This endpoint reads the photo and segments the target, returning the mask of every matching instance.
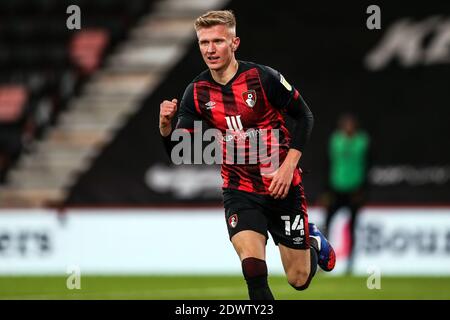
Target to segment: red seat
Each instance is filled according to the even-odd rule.
[[[89,29],[78,32],[74,37],[70,45],[70,53],[71,59],[75,65],[77,65],[84,74],[89,74],[96,70],[100,65],[103,53],[109,42],[109,36],[107,31],[103,29]]]
[[[7,123],[14,122],[18,120],[22,114],[28,95],[27,89],[22,85],[2,85],[0,88],[0,122]]]

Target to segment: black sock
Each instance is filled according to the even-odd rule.
[[[317,270],[318,260],[319,251],[317,239],[310,237],[310,251],[311,263],[310,280],[314,276]]]
[[[243,260],[242,263],[242,268],[245,279],[247,283],[249,296],[250,300],[274,300],[273,296],[268,285],[267,276],[267,266],[265,261],[257,258],[250,257]]]
[[[318,255],[316,249],[315,250],[312,246],[310,249],[311,271],[310,269],[309,282],[315,274],[317,270],[318,260]]]
[[[316,251],[316,252],[318,256],[319,250],[317,239],[313,238],[314,237],[309,237],[310,243],[310,247]]]

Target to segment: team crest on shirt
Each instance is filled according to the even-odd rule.
[[[254,90],[249,90],[247,91],[242,93],[243,99],[247,106],[251,108],[252,108],[255,106],[256,102],[256,91]]]
[[[238,218],[237,214],[234,214],[230,216],[228,220],[229,225],[233,228],[235,228],[238,222]]]

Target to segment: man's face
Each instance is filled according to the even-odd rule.
[[[353,135],[355,133],[356,129],[356,123],[354,119],[348,117],[347,119],[346,117],[342,123],[342,130],[349,136]]]
[[[234,36],[229,28],[224,25],[218,25],[210,27],[198,29],[197,33],[198,41],[201,53],[204,60],[210,70],[220,71],[227,67],[234,56],[234,53],[239,45],[239,38]]]

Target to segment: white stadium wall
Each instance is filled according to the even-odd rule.
[[[49,210],[0,210],[0,275],[65,274],[75,267],[83,274],[235,274],[241,273],[238,259],[229,242],[222,209],[151,209],[71,209],[62,214]],[[358,238],[355,261],[355,274],[365,275],[376,267],[384,275],[450,275],[450,208],[372,208],[362,210],[358,224]],[[338,256],[335,274],[341,274],[345,269],[346,258],[348,254],[348,227],[347,212],[341,211],[333,222],[330,237]],[[277,249],[269,238],[267,256],[269,270],[272,274],[283,273]],[[321,208],[310,208],[309,219],[321,226],[324,216]]]

